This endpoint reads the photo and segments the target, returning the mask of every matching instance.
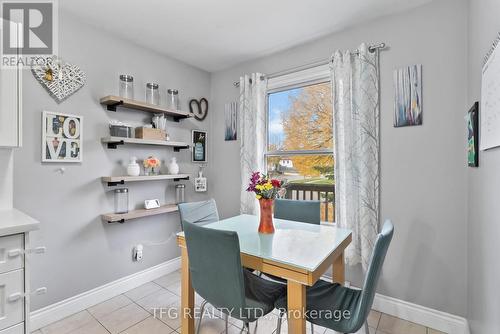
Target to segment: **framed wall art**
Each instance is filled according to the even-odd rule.
[[[42,162],[81,162],[82,158],[83,142],[82,138],[83,122],[83,117],[79,116],[48,111],[43,111],[42,116]]]
[[[467,125],[467,159],[469,167],[478,167],[478,160],[479,148],[478,137],[479,139],[478,131],[479,127],[478,122],[479,102],[475,102],[472,108],[468,112],[466,117]]]
[[[394,127],[398,127],[422,125],[422,65],[412,65],[394,71],[394,86],[395,90],[394,111]]]
[[[206,131],[198,130],[192,130],[192,142],[193,146],[192,157],[192,162],[198,162],[203,163],[207,162],[207,133]]]
[[[225,104],[225,141],[233,141],[237,140],[237,117],[238,103],[236,102],[233,102]]]

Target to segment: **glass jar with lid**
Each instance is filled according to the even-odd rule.
[[[150,104],[157,105],[161,104],[160,103],[159,86],[159,84],[155,83],[154,83],[147,83],[146,86],[146,102]]]
[[[129,202],[128,193],[128,188],[118,188],[120,189],[115,189],[114,193],[115,197],[114,199],[115,205],[115,213],[117,214],[121,214],[128,213],[128,206]]]
[[[176,194],[176,204],[184,203],[185,201],[185,185],[183,184],[178,184],[175,186]]]
[[[133,76],[124,74],[123,74],[119,76],[119,96],[125,98],[130,99],[134,99],[134,81]]]
[[[173,110],[178,110],[179,108],[179,101],[178,90],[176,89],[168,89],[167,92],[167,108]]]

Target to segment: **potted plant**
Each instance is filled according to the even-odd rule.
[[[260,205],[260,222],[258,232],[267,234],[274,233],[273,216],[273,206],[275,198],[283,196],[285,191],[284,184],[282,181],[270,178],[268,175],[262,174],[259,172],[253,172],[250,181],[247,191],[255,193]]]

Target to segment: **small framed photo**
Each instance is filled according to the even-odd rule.
[[[192,162],[197,162],[206,163],[207,161],[207,133],[206,131],[196,130],[192,130],[192,142],[193,146],[192,155]]]
[[[82,162],[82,158],[83,142],[82,138],[83,122],[83,117],[79,116],[48,111],[43,111],[42,116],[42,162]]]

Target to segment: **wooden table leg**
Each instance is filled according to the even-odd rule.
[[[306,302],[306,286],[296,282],[289,280],[287,286],[288,312],[288,334],[306,334],[306,322],[305,318]]]
[[[334,260],[333,264],[333,268],[332,277],[333,282],[343,285],[345,284],[345,265],[344,252],[343,252]]]
[[[187,249],[181,246],[182,260],[182,268],[181,297],[181,315],[182,319],[181,324],[181,334],[194,334],[195,329],[194,314],[194,289],[192,288],[189,267],[189,263]]]

